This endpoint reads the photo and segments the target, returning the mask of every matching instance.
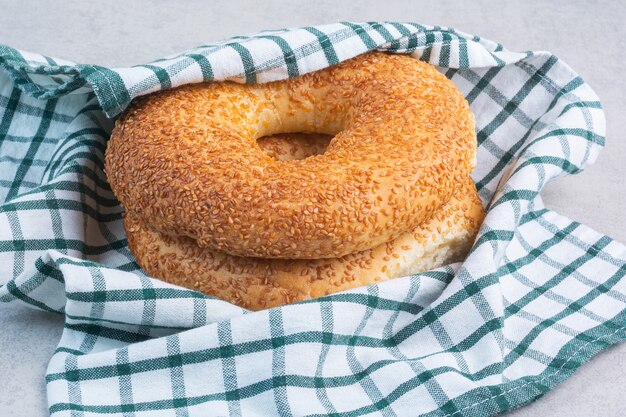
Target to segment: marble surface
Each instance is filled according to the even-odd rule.
[[[626,35],[626,3],[615,1],[474,1],[370,1],[346,2],[338,0],[296,1],[183,1],[111,0],[107,2],[0,0],[0,42],[18,48],[77,61],[116,66],[140,63],[217,39],[264,29],[316,24],[344,20],[384,20],[411,21],[448,26],[504,43],[511,50],[549,50],[570,64],[597,92],[604,106],[608,120],[607,145],[596,164],[582,174],[558,180],[548,186],[543,193],[546,206],[626,243],[626,222],[622,220],[623,201],[626,196],[626,118],[622,107],[626,101],[626,78],[622,75],[626,62],[626,43],[621,41]],[[44,377],[46,365],[61,334],[63,320],[61,316],[12,305],[0,305],[0,417],[47,416]],[[539,400],[509,413],[507,417],[553,416],[584,417],[592,416],[621,417],[626,415],[623,403],[626,384],[626,344],[620,344],[599,355],[584,366],[571,378]]]

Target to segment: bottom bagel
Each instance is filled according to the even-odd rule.
[[[372,249],[334,259],[267,259],[238,257],[198,247],[193,239],[177,236],[168,236],[147,227],[135,214],[128,212],[125,216],[125,227],[130,248],[140,266],[150,275],[170,283],[199,291],[251,310],[258,310],[314,298],[349,289],[416,273],[441,266],[462,259],[470,249],[484,215],[484,211],[473,182],[469,177],[466,183],[461,185],[451,199],[429,220],[413,231]]]

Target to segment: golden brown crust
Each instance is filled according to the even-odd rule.
[[[311,156],[320,155],[324,153],[333,137],[331,136],[322,134],[310,133],[290,133],[288,134],[278,134],[262,137],[257,140],[259,147],[274,159],[282,161],[300,160]]]
[[[432,66],[407,56],[376,53],[363,55],[330,68],[285,81],[256,85],[241,85],[228,82],[190,85],[138,99],[116,124],[106,154],[107,174],[113,191],[130,215],[162,233],[192,238],[202,247],[235,255],[274,258],[333,258],[376,247],[416,228],[452,197],[453,185],[464,180],[472,170],[476,144],[473,118],[467,103],[455,86]],[[278,161],[261,151],[255,140],[263,135],[310,130],[335,136],[323,154],[295,161]]]
[[[297,260],[242,258],[199,247],[192,239],[185,237],[171,237],[155,231],[144,224],[136,214],[128,213],[124,219],[130,248],[140,266],[151,275],[171,283],[197,290],[252,310],[258,310],[317,297],[430,269],[461,259],[469,250],[484,216],[484,212],[473,182],[468,178],[447,203],[422,225],[392,241],[371,249],[336,259]]]

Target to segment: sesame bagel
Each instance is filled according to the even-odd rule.
[[[369,53],[314,73],[283,81],[254,85],[219,82],[189,85],[137,99],[117,122],[106,151],[106,170],[111,187],[131,219],[140,220],[151,232],[187,243],[186,237],[208,250],[243,257],[302,259],[336,258],[377,247],[417,228],[450,199],[455,185],[465,180],[473,169],[476,144],[473,116],[467,103],[454,84],[432,66],[405,55]],[[283,161],[272,158],[257,145],[258,137],[287,132],[315,132],[333,136],[325,153],[298,160]]]
[[[125,226],[130,248],[140,266],[151,275],[173,284],[197,290],[252,310],[258,310],[318,297],[345,290],[423,271],[461,260],[469,250],[483,218],[483,209],[472,180],[468,178],[447,203],[422,225],[390,242],[384,243],[375,248],[333,259],[299,260],[243,258],[200,247],[190,238],[163,234],[146,225],[135,213],[130,212],[125,215]]]

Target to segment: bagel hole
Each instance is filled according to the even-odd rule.
[[[280,133],[261,137],[257,139],[257,143],[260,148],[274,159],[280,161],[286,161],[299,160],[318,155],[323,155],[334,136],[318,133],[298,132],[296,133]]]

